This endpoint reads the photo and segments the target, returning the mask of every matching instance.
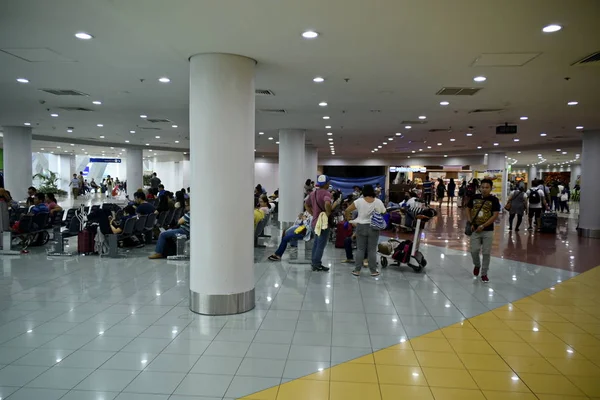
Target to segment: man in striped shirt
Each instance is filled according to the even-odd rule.
[[[175,229],[171,229],[164,232],[160,233],[155,249],[155,253],[147,257],[150,259],[157,259],[166,258],[165,249],[166,244],[167,240],[171,240],[175,239],[178,235],[184,235],[189,238],[190,232],[190,214],[188,211],[183,217],[179,219],[178,223],[179,227]]]

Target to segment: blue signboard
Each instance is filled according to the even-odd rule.
[[[121,163],[121,159],[117,158],[90,158],[90,162],[93,163]]]

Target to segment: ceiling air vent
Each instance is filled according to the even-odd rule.
[[[428,122],[425,120],[405,120],[401,122],[401,124],[406,125],[418,125],[425,124]]]
[[[452,132],[452,129],[448,128],[433,128],[428,130],[429,133],[446,132]]]
[[[256,111],[260,113],[275,114],[285,114],[288,112],[284,109],[259,109]]]
[[[150,118],[145,120],[148,122],[153,123],[168,123],[173,122],[167,119],[154,118]]]
[[[264,89],[256,89],[255,91],[255,95],[258,96],[275,96],[275,94],[273,91]]]
[[[140,127],[141,130],[161,130],[161,128],[155,127]]]
[[[88,94],[74,90],[56,89],[38,89],[41,91],[49,93],[54,95],[61,96],[89,96]]]
[[[583,58],[583,59],[579,60],[572,64],[572,66],[591,65],[600,66],[600,52],[595,52]]]
[[[80,107],[57,107],[60,109],[66,111],[78,111],[91,112],[95,110],[93,110],[88,108]]]
[[[445,87],[441,89],[435,94],[439,95],[450,96],[471,96],[477,93],[482,89],[480,88],[470,88],[464,87],[466,88],[454,87]]]
[[[478,113],[499,113],[505,111],[504,109],[494,109],[490,108],[492,109],[475,109],[468,112],[469,114]]]

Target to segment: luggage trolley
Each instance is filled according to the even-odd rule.
[[[413,241],[408,240],[400,242],[396,239],[391,239],[386,243],[380,244],[378,253],[380,257],[380,261],[382,268],[386,268],[388,265],[388,260],[392,259],[397,267],[403,264],[411,268],[416,272],[421,272],[426,267],[427,262],[423,255],[419,250],[421,236],[421,232],[426,224],[432,217],[421,214],[415,217],[416,223]],[[404,254],[403,247],[408,247],[409,255]]]

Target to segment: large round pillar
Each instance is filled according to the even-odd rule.
[[[489,153],[487,161],[488,166],[488,170],[501,171],[501,172],[496,173],[501,175],[501,187],[496,187],[500,184],[495,183],[495,191],[499,198],[500,202],[504,205],[506,200],[506,194],[508,186],[507,180],[508,178],[507,164],[506,153]]]
[[[126,151],[126,171],[127,189],[128,193],[133,193],[139,188],[143,188],[143,153],[141,149],[128,148]]]
[[[312,146],[305,146],[305,180],[310,179],[315,182],[318,174],[317,170],[318,166],[318,151],[316,147]]]
[[[255,89],[254,82],[255,61],[246,57],[228,54],[209,53],[190,57],[190,165],[191,209],[199,211],[191,214],[190,309],[198,314],[221,315],[241,313],[253,309],[255,305],[254,277],[253,218],[253,205],[251,201],[253,192],[254,172]]]
[[[283,228],[286,228],[295,221],[299,213],[303,211],[303,187],[306,180],[304,164],[305,164],[305,130],[279,130],[279,193],[278,218]],[[316,179],[312,175],[310,179]]]
[[[600,209],[597,204],[600,194],[600,187],[597,183],[596,178],[600,172],[600,157],[597,155],[600,154],[600,131],[587,131],[583,133],[583,141],[581,159],[581,192],[579,212],[579,227],[578,231],[581,236],[597,238],[600,238]]]
[[[527,188],[532,188],[532,181],[535,179],[537,179],[537,166],[533,165],[531,165],[529,169],[529,173],[528,177]]]
[[[12,197],[16,200],[24,200],[27,196],[27,188],[32,185],[32,130],[28,127],[18,127],[4,126],[3,131],[4,177],[4,185],[7,190],[11,192]]]

